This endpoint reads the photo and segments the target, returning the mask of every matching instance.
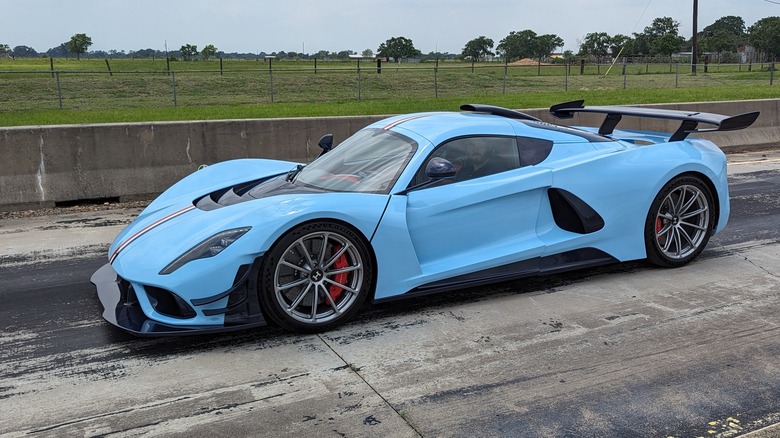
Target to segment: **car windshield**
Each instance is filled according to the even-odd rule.
[[[302,169],[294,180],[294,184],[331,191],[378,193],[388,193],[418,146],[416,142],[398,133],[381,129],[362,129],[329,152]]]

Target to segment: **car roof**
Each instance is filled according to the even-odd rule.
[[[587,132],[543,122],[534,121],[518,120],[496,115],[470,112],[426,112],[395,116],[374,123],[368,128],[391,130],[402,134],[406,131],[425,138],[435,145],[456,137],[474,135],[497,135],[522,136],[547,139],[558,142],[581,142],[591,140],[595,135]]]

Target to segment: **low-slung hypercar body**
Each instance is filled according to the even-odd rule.
[[[464,105],[461,112],[434,112],[397,116],[373,123],[332,149],[332,135],[322,138],[323,154],[309,165],[264,159],[241,159],[208,166],[182,179],[153,201],[111,244],[108,263],[92,276],[108,322],[137,335],[168,335],[231,330],[273,323],[297,332],[324,331],[348,320],[366,300],[381,302],[522,277],[645,258],[659,266],[674,267],[688,263],[702,251],[711,235],[726,227],[729,211],[725,154],[708,140],[687,137],[692,132],[741,129],[753,123],[758,112],[733,116],[617,106],[587,107],[577,100],[553,106],[550,110],[555,117],[570,118],[577,112],[605,113],[604,124],[594,128],[572,128],[546,123],[520,112],[483,105]],[[680,128],[672,134],[615,130],[623,115],[680,120]]]

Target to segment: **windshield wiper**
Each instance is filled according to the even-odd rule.
[[[295,168],[290,170],[287,174],[287,175],[285,179],[287,182],[292,182],[295,178],[305,166],[300,164],[298,164]]]

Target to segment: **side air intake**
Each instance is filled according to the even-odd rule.
[[[580,234],[588,234],[599,230],[603,228],[604,224],[603,218],[591,207],[575,195],[565,190],[557,188],[552,188],[548,190],[548,195],[554,220],[557,226],[564,230]]]

